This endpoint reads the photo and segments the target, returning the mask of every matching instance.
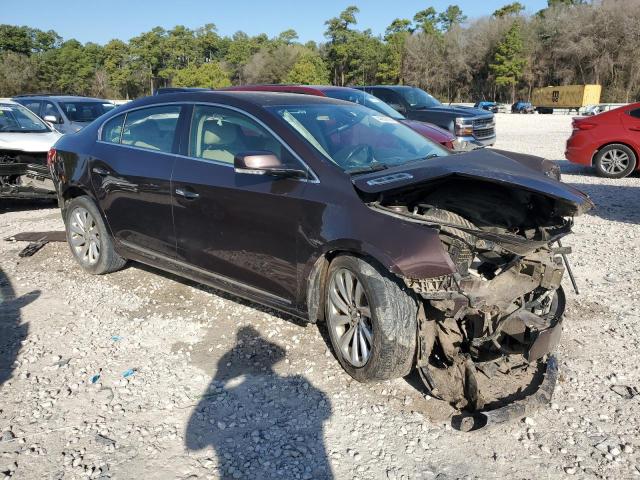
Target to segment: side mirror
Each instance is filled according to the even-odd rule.
[[[47,115],[42,119],[45,121],[52,124],[57,124],[61,123],[59,118],[54,115]]]
[[[284,165],[282,161],[273,152],[267,151],[252,151],[250,152],[244,152],[239,154],[234,157],[234,169],[237,174],[266,175],[281,177],[306,178],[307,174],[304,170],[293,169]]]

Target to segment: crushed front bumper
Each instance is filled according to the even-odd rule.
[[[542,406],[550,403],[557,382],[559,370],[557,355],[553,354],[548,357],[543,381],[535,392],[529,396],[493,410],[475,412],[472,414],[454,416],[453,422],[453,426],[459,430],[467,432],[479,429],[485,427],[503,423],[529,415]]]

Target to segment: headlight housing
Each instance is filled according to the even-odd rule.
[[[455,119],[455,135],[460,137],[471,136],[473,135],[473,125],[472,120],[465,118],[460,117]]]

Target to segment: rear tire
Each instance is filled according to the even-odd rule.
[[[634,152],[628,146],[621,144],[610,144],[599,150],[594,159],[594,165],[599,176],[607,178],[617,179],[626,177],[635,170],[637,163],[637,158]]]
[[[96,275],[117,271],[125,266],[126,260],[116,253],[113,242],[100,213],[92,199],[87,196],[81,196],[73,198],[67,205],[65,222],[67,241],[72,254],[82,269],[89,273]]]
[[[325,316],[333,349],[340,363],[347,373],[360,382],[383,380],[400,377],[409,373],[413,365],[415,355],[417,328],[417,304],[410,291],[388,272],[360,258],[347,255],[341,255],[334,259],[329,267],[325,292]]]

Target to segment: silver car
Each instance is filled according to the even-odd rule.
[[[31,110],[47,122],[53,125],[55,129],[61,133],[74,133],[90,123],[97,118],[116,107],[112,102],[102,99],[78,96],[40,95],[20,95],[12,99]]]

